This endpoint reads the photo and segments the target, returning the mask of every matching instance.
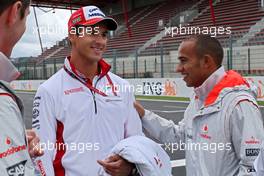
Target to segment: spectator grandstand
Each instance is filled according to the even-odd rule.
[[[117,20],[120,25],[116,33],[110,36],[108,43],[108,49],[104,56],[112,65],[113,71],[123,77],[176,77],[175,69],[177,62],[177,49],[180,43],[188,34],[176,35],[173,36],[166,34],[166,28],[174,27],[179,28],[180,24],[182,27],[213,28],[219,28],[230,29],[230,33],[215,34],[225,49],[225,65],[227,69],[234,69],[244,74],[264,75],[264,69],[263,54],[264,48],[264,11],[260,4],[260,0],[215,0],[213,5],[215,20],[212,20],[212,12],[208,0],[164,0],[157,3],[150,4],[132,9],[128,13],[128,29],[125,23],[124,14],[120,13],[111,16]],[[42,53],[37,58],[37,63],[33,63],[34,70],[27,68],[28,75],[39,75],[35,78],[42,77],[47,78],[62,66],[64,58],[70,54],[67,37]],[[45,68],[45,73],[42,69]]]

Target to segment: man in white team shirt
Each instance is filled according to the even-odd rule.
[[[48,144],[52,144],[56,147],[44,150],[45,154],[36,161],[41,171],[42,175],[55,176],[67,175],[74,176],[99,176],[103,168],[112,176],[127,176],[132,173],[134,165],[128,162],[117,155],[108,157],[109,152],[119,141],[130,136],[137,135],[142,135],[142,129],[141,122],[136,111],[133,106],[134,97],[133,92],[127,91],[116,91],[115,87],[129,87],[128,82],[110,72],[110,66],[101,58],[106,48],[108,30],[115,30],[118,24],[111,18],[106,17],[98,7],[94,6],[88,6],[79,9],[71,15],[68,23],[69,39],[71,46],[71,55],[65,59],[64,67],[39,87],[34,100],[33,118],[33,126],[40,137],[43,150]],[[85,150],[80,152],[81,143],[86,145]]]

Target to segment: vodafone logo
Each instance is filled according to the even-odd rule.
[[[209,139],[210,141],[211,137],[211,136],[208,135],[209,128],[207,124],[204,124],[201,130],[202,132],[200,135],[201,137],[205,139]]]
[[[6,142],[7,145],[11,145],[12,143],[11,139],[8,137],[7,137],[5,142]]]
[[[0,158],[5,158],[16,153],[21,151],[26,150],[26,145],[21,145],[23,146],[13,147],[9,148],[7,151],[0,153]]]
[[[208,133],[208,126],[209,125],[205,124],[202,129],[202,130],[204,133]]]
[[[5,143],[8,147],[8,149],[6,151],[2,152],[0,152],[0,159],[3,158],[5,158],[16,153],[21,151],[26,150],[27,146],[26,148],[26,145],[16,146],[11,145],[13,144],[12,139],[10,137],[6,137],[5,142],[4,140],[4,145]]]

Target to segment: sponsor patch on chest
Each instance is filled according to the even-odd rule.
[[[69,95],[73,93],[84,92],[84,88],[82,87],[77,87],[79,88],[74,88],[66,90],[64,92],[65,95]]]
[[[204,124],[202,127],[200,135],[201,138],[202,136],[202,138],[210,140],[212,138],[209,134],[209,128],[207,124]]]

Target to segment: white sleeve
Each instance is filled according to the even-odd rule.
[[[35,163],[38,167],[42,175],[54,176],[54,172],[53,163],[54,158],[56,149],[55,150],[56,138],[56,120],[54,106],[54,102],[52,98],[44,88],[40,86],[35,96],[33,104],[33,115],[32,126],[35,131],[39,137],[40,139],[40,143],[41,147],[44,151],[44,155],[40,157],[36,158]]]
[[[169,120],[167,120],[152,112],[145,109],[145,115],[142,119],[143,128],[147,131],[150,136],[156,140],[157,140],[163,143],[171,143],[183,141],[185,140],[185,126],[184,119],[179,122],[177,126],[173,121]]]
[[[246,175],[252,175],[255,171],[253,165],[254,161],[256,158],[260,149],[264,136],[263,122],[262,120],[261,113],[257,107],[252,102],[246,101],[242,101],[238,104],[237,104],[232,113],[230,123],[231,121],[231,137],[234,148],[237,156],[240,161],[239,164],[239,171],[238,176]]]
[[[127,115],[127,119],[125,123],[125,138],[135,135],[144,135],[142,131],[142,124],[139,116],[135,108],[134,107],[133,103],[135,102],[135,98],[133,94],[133,92],[128,91],[127,100],[128,111]]]
[[[259,154],[254,163],[254,167],[256,171],[256,176],[263,176],[264,174],[264,142],[260,150]]]

